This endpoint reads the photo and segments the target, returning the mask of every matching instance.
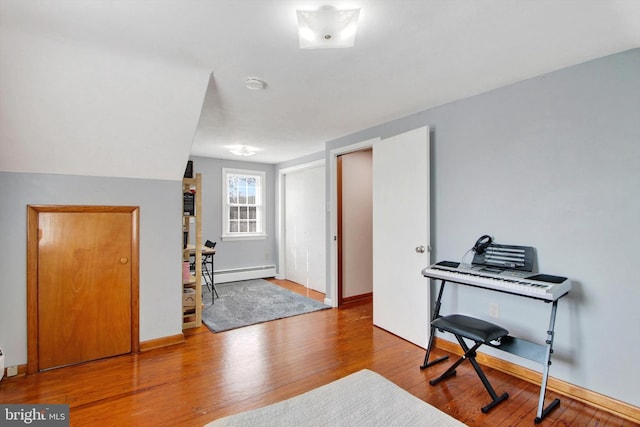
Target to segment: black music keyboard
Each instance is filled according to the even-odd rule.
[[[569,292],[571,288],[571,281],[564,277],[513,270],[493,268],[488,268],[484,266],[471,266],[449,261],[443,261],[425,268],[422,271],[423,276],[430,278],[437,279],[499,291],[549,301],[555,301]]]

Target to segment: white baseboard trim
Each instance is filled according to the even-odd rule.
[[[263,266],[258,266],[224,270],[216,270],[214,273],[214,279],[216,284],[255,279],[275,277],[276,275],[276,269],[275,265],[267,265]]]

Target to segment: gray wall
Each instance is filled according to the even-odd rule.
[[[0,214],[0,269],[2,276],[0,283],[0,345],[6,353],[6,366],[25,364],[27,360],[26,311],[26,204],[109,205],[131,205],[140,207],[140,340],[144,341],[182,333],[181,314],[181,274],[180,270],[181,248],[182,189],[180,181],[173,181],[14,173],[0,172],[0,199],[2,203]]]
[[[140,206],[140,341],[145,341],[182,333],[181,314],[181,252],[182,190],[181,181],[174,181],[0,172],[0,198],[2,205],[0,212],[0,270],[2,277],[0,284],[0,346],[6,354],[6,366],[25,364],[27,360],[26,311],[26,204],[125,205]],[[269,264],[276,264],[274,207],[275,193],[274,166],[247,162],[238,162],[194,157],[194,170],[203,174],[203,238],[218,241],[215,268],[220,269]],[[267,239],[254,241],[220,242],[221,222],[222,166],[265,171],[267,182]]]
[[[634,269],[640,232],[640,126],[637,119],[640,103],[640,50],[636,49],[553,73],[377,126],[328,143],[326,151],[379,136],[386,137],[424,125],[432,126],[432,243],[435,259],[459,260],[480,234],[489,233],[500,243],[536,246],[538,268],[546,273],[567,275],[574,280],[574,291],[560,302],[552,376],[638,406],[640,371],[633,366],[640,352],[638,303],[640,290]],[[7,365],[26,363],[26,204],[110,204],[141,206],[140,297],[142,341],[180,333],[181,182],[27,174],[0,173],[0,273],[0,344],[7,353]],[[500,304],[500,323],[515,334],[543,340],[548,307],[535,301],[465,288],[448,293],[443,312],[454,311],[488,317],[488,303]],[[220,198],[222,166],[265,169],[270,191],[275,191],[274,166],[194,158],[196,172],[203,172],[204,213],[212,217],[203,222],[205,238],[220,236],[221,221],[214,202]],[[274,208],[270,206],[267,232],[271,237],[260,245],[224,245],[216,256],[216,268],[275,263]]]
[[[203,239],[217,241],[215,260],[215,270],[266,265],[277,265],[275,221],[275,169],[273,165],[241,161],[224,160],[201,157],[190,157],[194,164],[194,173],[202,173],[202,181]],[[233,168],[266,172],[266,228],[267,238],[260,240],[236,241],[222,241],[222,168]]]
[[[537,265],[542,272],[573,278],[574,289],[559,305],[552,376],[635,405],[640,405],[640,370],[632,368],[640,350],[640,318],[636,305],[640,298],[640,289],[635,269],[640,228],[640,49],[635,49],[532,79],[364,130],[327,143],[327,162],[330,150],[379,136],[383,138],[425,125],[431,127],[432,216],[431,227],[434,260],[459,260],[481,234],[491,234],[498,243],[534,246],[537,250]],[[516,335],[540,341],[545,340],[550,306],[532,300],[469,288],[447,290],[443,312],[461,312],[496,321]],[[494,351],[497,356],[537,369],[538,365]],[[491,303],[499,304],[499,319],[488,318]]]

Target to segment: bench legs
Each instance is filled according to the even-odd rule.
[[[484,343],[478,342],[471,348],[469,348],[461,336],[455,335],[456,338],[464,351],[464,355],[453,364],[442,374],[438,378],[434,379],[429,382],[431,385],[435,385],[445,379],[456,374],[455,370],[463,361],[468,359],[482,382],[485,388],[490,395],[492,399],[490,403],[481,408],[482,413],[486,413],[498,404],[508,398],[508,393],[504,393],[499,396],[497,394],[479,365],[475,358],[477,349]]]

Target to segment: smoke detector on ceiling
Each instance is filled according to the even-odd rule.
[[[245,85],[247,89],[254,90],[263,90],[266,88],[266,84],[263,80],[253,77],[249,77],[245,79]]]

